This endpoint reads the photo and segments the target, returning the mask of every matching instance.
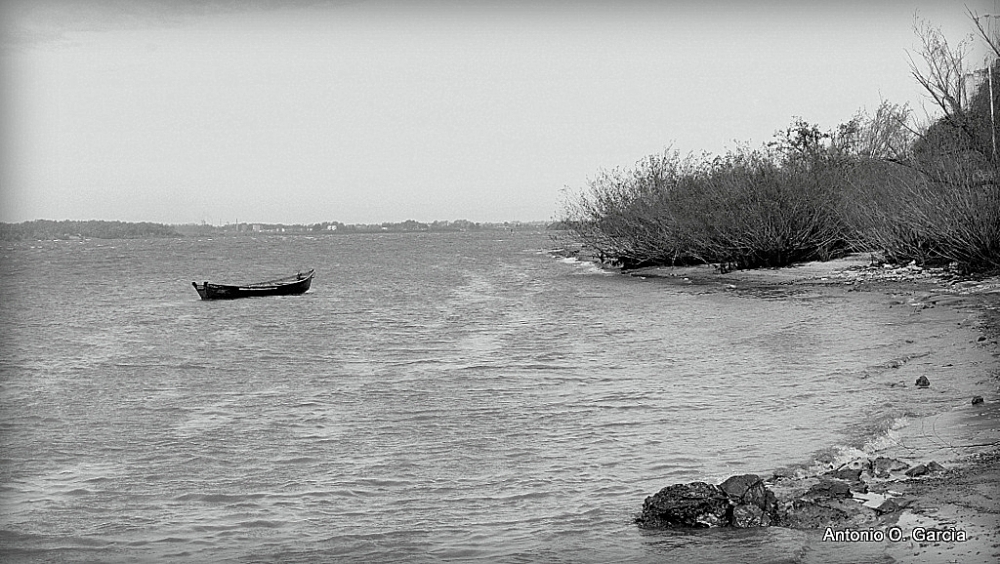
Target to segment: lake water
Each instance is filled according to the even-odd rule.
[[[556,244],[544,233],[478,232],[117,241],[97,240],[6,244],[2,257],[3,354],[0,369],[0,555],[4,562],[711,562],[808,561],[807,533],[789,530],[644,532],[631,523],[646,496],[674,482],[722,480],[732,474],[769,471],[841,445],[859,445],[885,427],[886,386],[870,371],[905,353],[902,312],[845,305],[845,298],[803,295],[770,299],[615,275],[548,252]],[[190,281],[254,281],[309,268],[318,270],[311,291],[301,296],[201,302]]]

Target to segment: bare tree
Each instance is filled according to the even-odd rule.
[[[910,56],[911,74],[930,97],[942,114],[922,132],[914,146],[914,153],[926,172],[929,164],[945,169],[980,169],[986,165],[994,166],[998,159],[991,140],[995,137],[995,126],[991,114],[993,106],[991,88],[987,92],[986,85],[992,86],[995,63],[987,61],[986,68],[973,72],[968,66],[967,61],[970,49],[975,37],[971,34],[953,46],[949,44],[941,30],[922,20],[915,20],[914,30],[921,42],[919,57],[922,61],[921,66]],[[982,37],[996,54],[1000,43],[986,31],[977,15],[969,13]],[[968,78],[976,72],[986,73],[987,81],[977,85],[970,90]]]
[[[965,60],[969,52],[972,36],[966,37],[953,48],[939,27],[935,27],[925,20],[915,20],[914,31],[921,41],[919,56],[923,61],[925,69],[910,57],[911,74],[918,83],[928,94],[943,113],[945,119],[952,120],[957,125],[961,122],[964,115],[964,102],[967,98]]]
[[[908,161],[915,135],[914,130],[910,125],[912,112],[907,104],[900,105],[883,100],[872,115],[862,109],[848,122],[840,125],[831,134],[831,146],[836,152],[854,157],[894,161]]]

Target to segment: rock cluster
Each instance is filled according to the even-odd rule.
[[[766,526],[778,521],[779,509],[777,499],[774,494],[756,474],[746,474],[731,477],[718,486],[727,496],[731,504],[731,512],[729,516],[729,524],[734,527],[743,528]]]
[[[720,485],[697,482],[667,486],[655,494],[646,498],[641,515],[635,521],[644,528],[705,527],[733,526],[738,527],[751,527],[766,526],[777,521],[778,505],[776,497],[766,486],[759,476],[752,474],[732,476]]]
[[[847,285],[851,285],[875,282],[929,282],[939,284],[944,287],[950,292],[961,295],[996,291],[999,285],[996,277],[980,279],[962,274],[956,263],[945,267],[922,267],[917,265],[915,260],[906,265],[884,263],[886,264],[847,268],[836,273],[832,277],[840,280]]]
[[[838,277],[844,279],[847,283],[858,282],[887,281],[906,281],[929,280],[946,283],[963,279],[956,273],[954,268],[925,268],[917,265],[915,261],[911,261],[908,265],[883,264],[879,266],[874,265],[866,267],[847,269],[839,273]]]
[[[756,474],[735,475],[718,485],[699,482],[670,485],[645,499],[642,511],[634,520],[642,528],[759,527],[778,525],[794,528],[813,528],[855,526],[868,526],[885,514],[897,511],[909,504],[907,500],[893,496],[886,486],[889,480],[907,479],[945,470],[936,461],[912,466],[895,459],[878,457],[873,459],[859,459],[832,469],[820,476],[802,477],[775,477],[766,482]],[[882,492],[869,491],[869,485]]]

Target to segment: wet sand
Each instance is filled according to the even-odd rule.
[[[841,542],[823,538],[824,530],[810,536],[803,562],[1000,562],[1000,345],[1000,277],[975,278],[954,276],[939,269],[873,267],[868,255],[854,255],[833,261],[809,263],[789,268],[720,273],[711,266],[641,268],[624,274],[659,279],[672,284],[702,286],[708,291],[721,291],[769,298],[847,295],[851,307],[903,308],[907,315],[901,331],[916,335],[896,360],[872,370],[872,376],[901,391],[891,409],[908,413],[904,423],[854,455],[859,458],[888,457],[912,466],[936,461],[944,470],[913,478],[897,474],[873,486],[871,491],[888,495],[906,507],[882,516],[872,527],[883,532],[897,526],[904,538],[877,542]],[[833,469],[852,453],[840,453],[840,459],[818,460],[808,473],[800,471],[797,479],[808,480],[826,468]],[[929,378],[930,386],[924,388],[914,385],[920,375]],[[937,538],[920,531],[952,531]],[[922,394],[911,406],[906,399]]]

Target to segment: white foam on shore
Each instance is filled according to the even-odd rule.
[[[870,438],[865,444],[862,451],[871,457],[898,445],[902,430],[910,424],[910,418],[903,416],[894,419],[884,432]]]
[[[617,275],[617,273],[602,268],[598,265],[590,261],[583,261],[575,258],[573,259],[565,259],[568,260],[581,271],[580,274],[597,274],[605,276],[612,276]]]
[[[573,266],[578,270],[574,274],[585,275],[598,274],[608,276],[613,276],[617,274],[616,272],[607,270],[602,268],[593,262],[588,260],[582,260],[576,257],[562,257],[555,255],[561,263]]]
[[[899,446],[902,432],[910,423],[910,419],[906,417],[897,417],[888,422],[883,431],[867,439],[860,447],[844,445],[836,445],[816,453],[810,462],[792,467],[800,469],[797,473],[801,477],[812,476],[847,467],[853,467],[880,456],[885,456],[887,451]]]

